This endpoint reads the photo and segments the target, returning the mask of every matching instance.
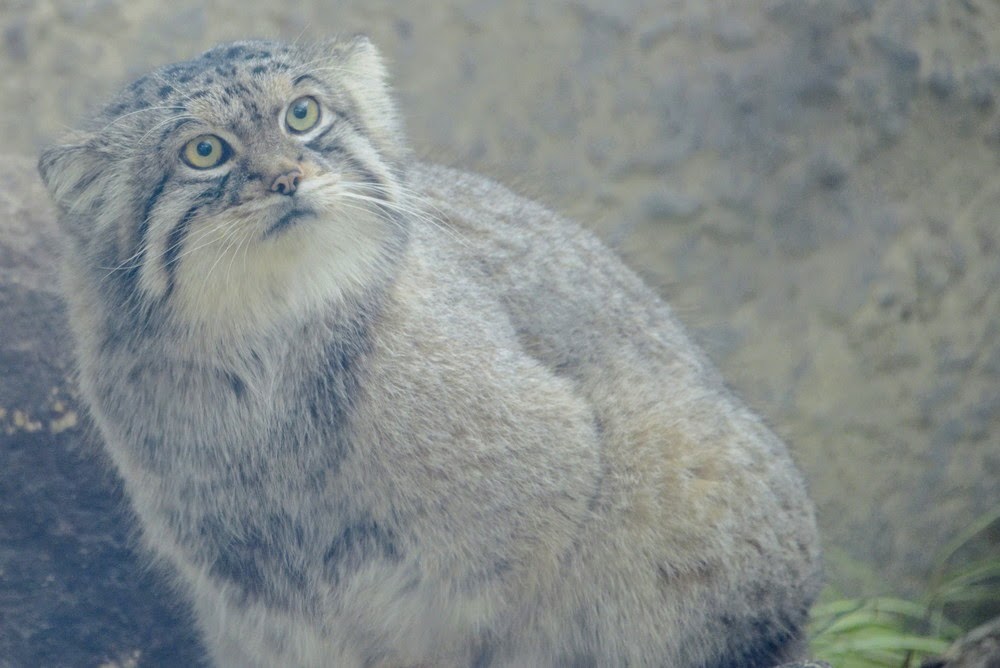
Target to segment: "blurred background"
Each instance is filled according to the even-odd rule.
[[[935,553],[978,515],[1000,505],[1000,3],[995,0],[582,0],[294,1],[0,0],[0,152],[30,156],[83,119],[124,83],[154,66],[193,56],[219,41],[250,37],[302,39],[367,32],[386,55],[412,146],[426,159],[485,173],[585,224],[613,246],[670,302],[737,391],[787,440],[818,506],[831,586],[842,595],[920,592],[931,574]],[[11,394],[0,414],[0,465],[0,556],[0,665],[66,665],[190,663],[196,655],[183,615],[126,546],[128,518],[113,481],[89,450],[53,451],[15,419],[18,397]],[[22,469],[55,476],[51,486],[12,474]],[[104,543],[88,547],[78,538],[98,524]],[[92,485],[105,491],[83,511],[78,502]],[[93,627],[68,631],[84,615]]]

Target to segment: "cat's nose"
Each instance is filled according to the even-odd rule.
[[[302,171],[297,168],[295,168],[276,177],[273,181],[270,187],[271,191],[284,195],[290,195],[294,194],[299,184],[302,177]]]

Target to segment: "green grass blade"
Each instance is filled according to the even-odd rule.
[[[946,571],[948,561],[965,545],[978,535],[1000,520],[1000,505],[980,516],[958,534],[953,540],[949,542],[934,556],[934,572],[939,576]]]

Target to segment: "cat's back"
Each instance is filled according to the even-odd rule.
[[[702,598],[702,608],[692,608],[692,618],[703,615],[702,624],[747,641],[748,661],[757,660],[751,639],[768,635],[753,626],[728,622],[734,605],[755,606],[759,627],[774,629],[773,645],[780,645],[782,630],[800,627],[819,584],[819,548],[813,512],[802,480],[783,443],[725,388],[716,370],[686,334],[666,304],[589,231],[483,177],[436,166],[417,165],[409,175],[428,215],[423,223],[467,271],[465,279],[478,282],[495,295],[526,353],[569,382],[594,413],[603,442],[604,476],[599,521],[581,546],[586,573],[601,573],[604,563],[620,578],[623,574],[651,597],[636,604],[651,608],[649,619],[656,620],[662,592],[685,583]],[[652,567],[641,557],[622,559],[621,545],[633,546],[632,555],[651,555]],[[638,648],[643,640],[609,627],[602,635],[632,638]]]
[[[596,236],[579,225],[485,177],[435,165],[417,164],[409,174],[411,185],[425,214],[417,220],[445,246],[468,280],[480,282],[497,297],[526,350],[563,376],[572,378],[584,392],[595,398],[601,386],[646,378],[659,388],[650,399],[658,403],[666,399],[685,401],[709,393],[725,393],[720,376],[687,335],[667,305]],[[668,392],[662,383],[672,380]]]

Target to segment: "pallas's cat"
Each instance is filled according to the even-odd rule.
[[[769,666],[794,652],[817,586],[818,552],[812,506],[783,444],[728,391],[661,300],[590,233],[482,177],[416,162],[406,149],[377,50],[364,38],[304,45],[257,41],[224,44],[195,59],[148,73],[119,94],[90,125],[42,154],[39,169],[57,205],[67,240],[64,283],[75,338],[81,390],[141,523],[143,539],[188,595],[211,658],[219,666]]]

